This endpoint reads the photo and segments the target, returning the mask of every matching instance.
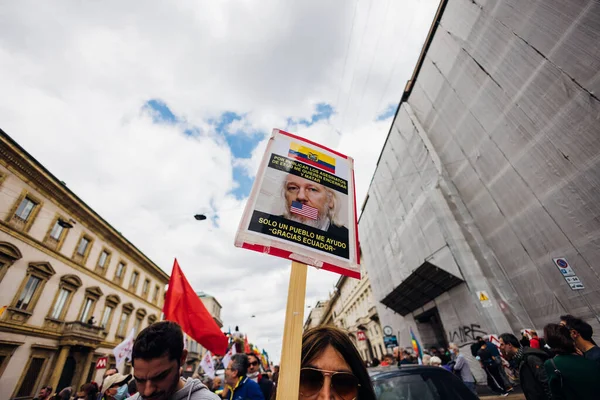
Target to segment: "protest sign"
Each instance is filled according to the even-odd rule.
[[[356,278],[360,278],[359,255],[354,184],[353,159],[318,144],[280,130],[275,129],[269,141],[236,236],[235,245],[241,247],[281,257]]]

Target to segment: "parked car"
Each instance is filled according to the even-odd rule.
[[[376,395],[378,400],[478,400],[477,396],[466,387],[459,377],[444,369],[439,367],[412,365],[402,365],[402,367],[378,367],[369,369],[369,373],[373,382]]]

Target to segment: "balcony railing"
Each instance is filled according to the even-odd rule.
[[[63,335],[78,336],[86,337],[86,338],[102,340],[104,329],[100,326],[93,325],[78,321],[73,321],[71,322],[65,322],[63,330]]]

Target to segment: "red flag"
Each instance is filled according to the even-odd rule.
[[[247,335],[245,335],[244,344],[244,353],[248,354],[251,353],[251,350],[248,342]]]
[[[182,272],[176,259],[175,259],[171,276],[169,282],[169,286],[165,298],[163,310],[165,320],[177,322],[181,327],[184,332],[214,354],[221,355],[225,355],[227,351],[227,339],[192,288]]]

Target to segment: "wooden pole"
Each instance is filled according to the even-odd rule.
[[[293,261],[292,263],[287,302],[281,357],[280,374],[277,389],[277,398],[282,400],[297,399],[299,394],[299,384],[304,311],[304,305],[306,289],[307,269],[307,265]]]

